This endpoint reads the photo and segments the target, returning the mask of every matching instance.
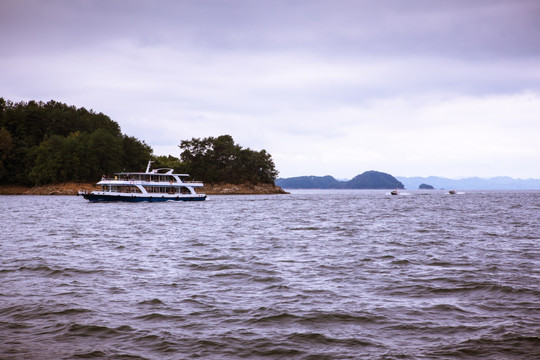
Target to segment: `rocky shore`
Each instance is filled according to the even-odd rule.
[[[77,195],[78,190],[83,190],[90,191],[99,189],[95,185],[86,183],[63,183],[61,184],[55,184],[33,187],[2,185],[0,187],[0,195]],[[270,184],[242,184],[238,185],[232,184],[206,184],[201,191],[209,195],[236,195],[259,194],[289,194],[285,191],[281,187]]]

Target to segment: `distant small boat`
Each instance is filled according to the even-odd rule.
[[[398,190],[396,189],[391,191],[391,195],[398,195]]]
[[[449,190],[449,194],[452,194],[453,195],[457,193],[456,190]]]

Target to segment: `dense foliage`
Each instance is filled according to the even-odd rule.
[[[223,135],[216,138],[210,137],[201,139],[195,138],[188,140],[181,141],[180,147],[181,151],[180,157],[181,165],[181,170],[188,173],[193,177],[208,183],[218,183],[222,182],[235,184],[246,183],[258,184],[259,183],[274,183],[278,173],[270,154],[264,150],[256,151],[249,149],[245,149],[234,143],[233,138],[229,135]]]
[[[118,124],[103,114],[53,101],[45,103],[35,101],[14,103],[0,98],[0,183],[7,184],[36,185],[64,182],[94,182],[104,175],[124,170],[144,169],[153,152],[151,147],[135,138],[122,134]]]

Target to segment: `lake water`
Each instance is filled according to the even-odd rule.
[[[291,195],[247,196],[210,196],[206,202],[178,203],[90,203],[77,196],[0,196],[0,359],[263,359],[527,359],[540,358],[540,192],[469,192],[450,195],[441,191],[410,191],[391,197],[388,191],[293,191]]]

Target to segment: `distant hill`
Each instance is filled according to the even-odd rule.
[[[474,177],[462,179],[452,179],[441,177],[432,176],[428,177],[395,177],[385,173],[374,171],[367,171],[347,181],[338,180],[331,176],[306,176],[287,178],[278,178],[275,182],[277,186],[288,189],[396,189],[408,189],[412,190],[419,189],[422,184],[429,184],[435,189],[481,190],[540,190],[540,179],[516,179],[509,177],[502,177],[484,178]]]
[[[509,177],[480,178],[474,177],[456,180],[442,177],[431,176],[429,177],[395,177],[408,189],[418,189],[422,183],[430,184],[436,189],[450,189],[473,190],[540,190],[540,179],[516,179]]]
[[[340,188],[343,182],[337,180],[331,176],[302,176],[298,177],[284,178],[279,178],[275,181],[276,185],[283,188],[302,189],[333,189]]]
[[[403,189],[404,185],[391,175],[386,173],[374,171],[368,171],[363,173],[344,183],[344,188],[351,189],[396,189],[394,188]]]
[[[288,189],[394,189],[396,188],[401,189],[405,188],[403,184],[391,175],[382,172],[374,171],[368,171],[359,175],[348,181],[340,181],[331,176],[306,176],[287,178],[278,178],[275,182],[277,186]]]

